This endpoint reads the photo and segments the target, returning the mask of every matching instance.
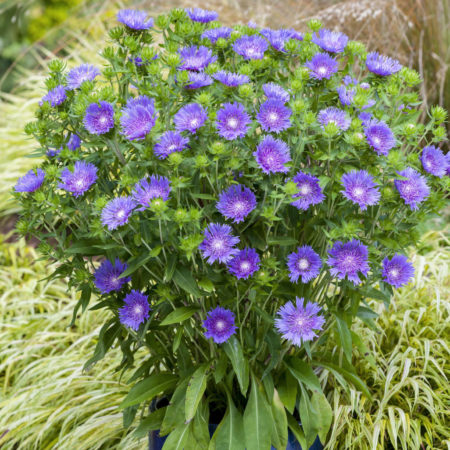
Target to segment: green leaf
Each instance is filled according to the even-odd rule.
[[[174,282],[182,289],[195,297],[201,297],[202,295],[193,276],[189,269],[184,267],[180,267],[175,270],[173,277]]]
[[[198,286],[207,292],[213,292],[215,288],[214,284],[211,280],[207,278],[203,278],[198,282]]]
[[[163,450],[188,450],[187,444],[188,445],[191,437],[190,428],[190,423],[180,425],[171,432],[168,436],[163,446]]]
[[[222,352],[221,352],[213,372],[215,383],[218,384],[222,379],[225,374],[226,370],[228,366],[228,359],[226,354]]]
[[[286,364],[291,374],[297,379],[300,384],[304,384],[314,391],[323,392],[318,378],[315,374],[310,366],[304,361],[300,359],[296,358],[290,358]]]
[[[206,388],[207,381],[208,375],[207,377],[208,364],[203,364],[195,371],[189,382],[188,387],[186,392],[185,409],[185,413],[186,421],[191,421],[195,414],[199,403],[202,398]]]
[[[200,193],[191,193],[191,196],[194,198],[209,200],[216,200],[218,199],[210,194]]]
[[[146,436],[151,431],[160,429],[162,421],[166,412],[166,407],[162,407],[150,413],[146,418],[141,421],[139,425],[133,433],[136,438],[141,438]]]
[[[181,342],[182,337],[184,328],[181,326],[180,326],[177,331],[173,342],[172,349],[173,353],[176,353]]]
[[[272,438],[272,443],[275,448],[281,450],[285,450],[287,445],[288,439],[288,426],[286,413],[285,408],[279,397],[277,390],[275,389],[273,394],[273,398],[271,408],[272,415],[273,419]]]
[[[145,400],[150,400],[157,395],[168,390],[169,390],[175,386],[178,379],[175,375],[166,372],[164,373],[153,374],[134,385],[120,405],[121,409],[140,403]]]
[[[321,443],[325,445],[327,435],[332,423],[333,414],[332,409],[327,399],[324,394],[317,392],[313,392],[311,399],[312,404],[317,413],[318,423],[318,433]]]
[[[298,384],[295,379],[290,372],[286,371],[277,386],[279,396],[285,407],[292,415],[295,407],[297,394]]]
[[[176,253],[172,253],[169,257],[168,263],[167,263],[164,276],[164,280],[167,282],[171,280],[175,271],[176,265],[178,258]]]
[[[185,401],[186,391],[188,383],[189,378],[185,378],[176,388],[172,396],[171,395],[170,403],[166,410],[166,413],[162,422],[160,430],[160,435],[164,436],[175,429],[179,424],[185,422]]]
[[[204,449],[206,450],[209,446],[210,441],[209,424],[209,411],[208,402],[203,398],[197,409],[194,419],[191,423],[191,430],[193,441],[192,443],[194,450]]]
[[[378,300],[383,300],[381,301],[390,303],[390,296],[383,292],[379,290],[372,287],[369,287],[364,290],[364,293],[367,297]]]
[[[304,449],[308,449],[307,445],[306,440],[304,433],[302,429],[297,421],[291,414],[287,413],[287,418],[289,427],[291,431],[294,435],[297,440],[300,444],[303,450]]]
[[[174,310],[166,316],[159,326],[164,326],[185,321],[194,315],[199,309],[198,307],[181,307]]]
[[[290,237],[278,236],[269,236],[266,242],[270,245],[278,245],[282,246],[297,245],[298,241],[295,239]]]
[[[335,312],[336,322],[336,326],[344,353],[350,365],[352,361],[352,339],[349,327],[348,327],[347,323],[340,312]]]
[[[231,362],[239,383],[242,394],[245,396],[248,388],[249,382],[249,367],[247,359],[244,356],[242,348],[240,343],[236,336],[232,336],[223,346],[224,350]]]
[[[264,339],[267,343],[270,357],[270,360],[262,376],[263,380],[267,374],[279,363],[281,354],[281,341],[280,336],[272,330],[269,330],[266,334]]]
[[[143,253],[136,257],[132,258],[128,261],[127,262],[128,268],[118,277],[121,278],[127,277],[131,275],[138,269],[142,266],[146,264],[152,257],[151,255],[147,253]]]
[[[369,363],[375,370],[377,368],[376,361],[373,355],[370,350],[366,345],[359,335],[358,335],[352,331],[351,330],[352,341],[354,342],[360,353]]]
[[[304,430],[306,441],[306,448],[309,448],[313,443],[317,436],[319,430],[318,417],[318,413],[314,408],[307,393],[306,389],[302,385],[301,390],[301,394],[299,408],[300,418],[303,430]]]
[[[228,407],[227,412],[218,427],[215,433],[215,450],[244,450],[244,440],[245,440],[242,416],[236,408],[232,400],[230,395],[228,395]]]

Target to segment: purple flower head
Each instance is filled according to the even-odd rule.
[[[301,247],[298,247],[297,251],[288,255],[288,263],[287,263],[290,273],[290,280],[296,283],[301,275],[302,283],[307,283],[319,275],[322,264],[320,257],[310,246],[305,245]]]
[[[55,156],[60,154],[62,149],[62,145],[61,147],[57,149],[55,148],[49,148],[46,153],[47,156],[51,158],[55,157]]]
[[[66,92],[67,88],[64,86],[60,85],[56,87],[48,91],[49,92],[45,95],[43,97],[39,104],[41,105],[46,101],[50,103],[52,107],[55,107],[60,105],[65,101],[67,97]]]
[[[290,300],[278,310],[278,316],[275,320],[275,326],[282,336],[294,345],[300,347],[302,342],[310,341],[317,337],[316,331],[322,330],[325,319],[320,314],[321,308],[317,303],[309,302],[304,307],[304,298],[300,298],[296,297],[296,302],[295,306]]]
[[[332,107],[328,107],[328,108],[320,110],[318,114],[318,121],[322,126],[322,128],[331,123],[333,123],[341,130],[345,131],[350,127],[351,121],[346,112],[338,108]]]
[[[243,250],[240,250],[238,254],[228,263],[229,272],[236,276],[239,279],[246,279],[254,274],[260,267],[260,258],[256,250],[252,248],[247,248]]]
[[[227,341],[237,330],[235,323],[235,318],[234,313],[221,307],[216,307],[216,308],[208,312],[206,320],[202,323],[206,330],[205,335],[206,338],[212,338],[216,344],[220,344]]]
[[[220,195],[216,206],[219,212],[225,217],[229,219],[233,219],[233,222],[237,223],[242,222],[249,213],[255,209],[257,203],[254,193],[247,187],[239,184],[230,186],[228,189],[223,191]]]
[[[192,133],[196,133],[199,128],[202,127],[207,118],[207,111],[199,104],[195,103],[191,103],[184,106],[175,114],[174,119],[175,126],[178,131],[188,131]]]
[[[369,109],[369,108],[373,107],[376,103],[377,102],[373,99],[368,99],[366,104],[365,104],[360,108],[363,110]]]
[[[198,47],[194,45],[193,46],[181,48],[178,52],[181,57],[181,64],[179,68],[183,70],[201,71],[205,69],[209,64],[214,62],[217,60],[217,56],[214,56],[209,48],[202,46]]]
[[[367,126],[369,124],[373,117],[372,113],[368,112],[361,112],[358,116],[358,117],[361,121],[363,125],[363,126]]]
[[[153,27],[154,22],[153,18],[147,18],[147,14],[145,11],[128,9],[119,10],[117,14],[117,20],[131,29],[136,30],[146,30]]]
[[[360,85],[361,88],[366,90],[369,89],[370,89],[370,84],[366,82],[362,82]]]
[[[216,126],[218,130],[218,134],[227,140],[233,140],[237,138],[241,138],[245,136],[249,128],[251,121],[250,117],[242,104],[235,102],[237,103],[226,103],[217,113]]]
[[[374,205],[378,203],[380,196],[376,183],[374,183],[373,178],[364,169],[359,171],[352,171],[342,176],[342,183],[344,187],[344,191],[341,191],[344,196],[351,201],[358,204],[363,212],[370,205]]]
[[[121,274],[128,268],[127,264],[123,263],[118,259],[116,259],[113,265],[109,260],[104,260],[94,274],[94,283],[97,289],[103,294],[108,293],[114,291],[119,291],[123,285],[130,281],[131,281],[131,277],[124,277],[120,278]]]
[[[381,55],[377,52],[372,52],[367,54],[366,65],[369,71],[378,75],[382,76],[386,76],[391,75],[399,71],[403,66],[396,60],[386,56]]]
[[[446,154],[446,176],[450,176],[450,152]]]
[[[15,192],[33,192],[37,190],[41,186],[43,182],[45,177],[45,173],[42,169],[38,168],[36,171],[32,170],[28,171],[25,175],[19,178],[14,188]]]
[[[368,144],[375,150],[377,154],[387,156],[390,149],[392,149],[396,144],[395,136],[391,130],[385,122],[376,120],[372,120],[365,123],[364,131]]]
[[[74,197],[78,197],[84,194],[94,184],[97,179],[97,167],[93,164],[82,161],[75,162],[73,173],[67,168],[63,169],[60,176],[61,181],[58,185],[59,188],[72,193]]]
[[[170,154],[176,152],[180,152],[185,149],[189,142],[188,138],[184,137],[179,133],[175,131],[166,131],[155,145],[153,150],[156,156],[160,159],[164,159]]]
[[[440,149],[435,146],[431,145],[424,148],[420,157],[423,167],[425,171],[440,178],[444,176],[446,173],[448,166],[447,158]]]
[[[289,171],[289,168],[284,165],[290,161],[291,161],[290,153],[288,145],[282,140],[273,138],[273,137],[269,135],[264,137],[253,154],[258,164],[265,174],[277,172],[281,172],[285,173]]]
[[[218,13],[214,11],[202,9],[200,8],[188,8],[185,10],[188,15],[190,19],[196,22],[207,23],[216,20],[218,17]]]
[[[356,286],[361,283],[358,273],[359,272],[366,277],[370,268],[368,264],[368,248],[358,240],[354,239],[344,244],[340,241],[336,242],[332,248],[328,251],[329,255],[327,263],[331,267],[330,271],[333,276],[337,276],[339,279],[343,279],[347,276],[348,280],[353,282]]]
[[[211,43],[216,43],[219,38],[228,39],[232,33],[232,29],[228,27],[219,27],[217,28],[209,29],[203,32],[201,36],[202,39],[206,39],[210,40]]]
[[[349,106],[353,102],[355,94],[356,94],[356,89],[354,88],[348,88],[345,86],[340,86],[337,88],[337,92],[340,100],[343,106]]]
[[[342,80],[345,86],[354,85],[358,85],[358,81],[357,79],[352,77],[349,75],[345,75]]]
[[[387,283],[397,288],[405,285],[409,283],[410,279],[414,278],[414,268],[412,264],[408,261],[406,256],[399,254],[395,254],[390,261],[387,257],[383,261],[383,267],[382,272],[383,280]]]
[[[221,70],[213,74],[213,78],[225,85],[229,87],[235,87],[247,83],[249,83],[250,79],[247,75],[233,73]]]
[[[136,98],[129,98],[125,107],[121,111],[122,114],[120,120],[122,131],[121,133],[129,140],[139,140],[144,139],[146,135],[150,132],[155,124],[157,115],[154,106],[154,100],[146,96],[140,96]]]
[[[259,36],[255,35],[249,36],[245,35],[238,39],[234,42],[233,47],[234,51],[240,55],[247,60],[258,59],[262,59],[266,50],[268,49],[268,42],[263,38]]]
[[[271,82],[269,83],[263,84],[262,87],[263,91],[267,98],[271,99],[272,98],[283,102],[284,103],[288,102],[290,100],[290,96],[288,92],[282,87],[275,83]]]
[[[410,206],[411,210],[418,210],[418,204],[425,200],[430,195],[430,189],[426,182],[426,178],[414,169],[409,167],[396,173],[401,176],[407,179],[400,179],[393,181],[400,195],[404,200],[406,204]]]
[[[79,88],[83,82],[88,81],[93,81],[96,77],[100,75],[100,70],[92,64],[88,64],[86,63],[72,69],[68,72],[66,80],[67,82],[67,89],[71,90]]]
[[[95,134],[100,135],[106,133],[114,127],[114,111],[113,106],[109,103],[105,101],[100,101],[99,104],[95,103],[91,104],[87,107],[83,122],[85,127],[91,134]]]
[[[290,117],[292,113],[290,109],[284,105],[284,102],[274,98],[268,98],[261,106],[256,118],[264,131],[278,133],[290,127],[291,125]]]
[[[312,41],[324,50],[333,53],[338,53],[343,52],[347,44],[348,40],[348,36],[340,32],[336,32],[326,29],[321,29],[317,34],[313,34]]]
[[[303,40],[303,36],[295,30],[291,29],[281,29],[275,30],[268,28],[264,28],[260,32],[270,43],[274,49],[281,52],[285,51],[284,47],[285,43],[291,39]]]
[[[132,290],[124,299],[124,306],[118,309],[120,323],[137,331],[142,323],[144,323],[149,316],[150,308],[148,302],[148,297],[141,292],[136,290]]]
[[[113,230],[127,223],[132,212],[136,205],[135,201],[130,197],[118,197],[108,202],[101,212],[101,218],[102,224],[108,228],[109,230]]]
[[[209,86],[213,83],[213,79],[207,74],[202,72],[189,72],[189,84],[185,85],[185,88],[190,89],[197,89],[203,87]]]
[[[310,205],[315,205],[321,203],[325,198],[325,197],[319,184],[319,179],[316,177],[306,173],[299,171],[293,178],[293,180],[296,184],[299,192],[293,195],[294,201],[290,204],[297,208],[303,210],[307,210]]]
[[[204,231],[205,240],[198,246],[202,253],[203,258],[208,258],[207,262],[212,265],[215,261],[219,261],[221,263],[226,263],[240,251],[234,247],[239,243],[240,239],[231,234],[232,228],[228,225],[223,225],[216,223],[211,223]]]
[[[70,137],[66,145],[69,150],[73,151],[77,149],[81,146],[81,140],[79,136],[77,134],[71,133]]]
[[[141,211],[150,206],[152,200],[158,198],[162,199],[164,201],[168,201],[170,190],[170,182],[168,178],[156,175],[152,175],[149,180],[146,178],[141,179],[134,187],[132,193],[132,197],[134,201],[142,206],[142,207],[137,210]]]
[[[326,79],[330,79],[334,73],[338,72],[338,62],[332,57],[325,53],[317,53],[312,59],[305,64],[306,67],[310,69],[310,77],[319,80]]]

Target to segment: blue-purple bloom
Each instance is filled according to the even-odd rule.
[[[237,328],[235,325],[235,317],[233,312],[218,306],[214,309],[208,312],[206,320],[204,320],[203,325],[206,330],[205,335],[206,338],[212,338],[215,343],[220,344],[225,342],[236,332]]]
[[[297,248],[297,251],[288,255],[288,260],[287,264],[290,272],[290,280],[296,283],[301,276],[302,283],[307,283],[319,275],[322,264],[320,257],[309,245],[305,245]]]
[[[40,104],[41,106],[45,101],[49,102],[52,107],[55,107],[60,105],[65,101],[67,97],[66,92],[67,88],[63,85],[59,85],[54,88],[48,91],[48,93],[42,97]]]
[[[152,200],[159,198],[164,201],[168,201],[170,190],[170,182],[168,178],[156,175],[152,175],[149,180],[146,178],[142,178],[134,187],[132,194],[132,199],[142,207],[137,210],[141,211],[150,206]]]
[[[268,49],[268,42],[263,38],[259,36],[255,35],[250,36],[246,35],[234,41],[233,48],[235,52],[242,56],[247,60],[262,59],[266,50]]]
[[[61,181],[58,185],[59,188],[72,193],[74,197],[78,197],[84,194],[94,184],[97,179],[97,167],[93,164],[82,161],[76,161],[72,172],[67,168],[63,169],[60,176]]]
[[[81,146],[81,141],[80,137],[76,134],[75,133],[71,133],[70,137],[66,145],[69,150],[73,151],[77,149]]]
[[[190,89],[197,89],[203,87],[209,86],[213,83],[213,79],[207,74],[203,72],[189,72],[189,83],[185,85],[185,88]]]
[[[113,230],[127,223],[136,205],[135,201],[131,197],[123,196],[114,199],[108,202],[101,212],[101,218],[102,224],[108,228],[109,230]]]
[[[440,149],[435,146],[432,145],[424,147],[420,159],[421,159],[422,165],[425,171],[440,178],[446,174],[447,167],[448,165],[447,158]]]
[[[294,201],[290,204],[302,210],[307,210],[310,205],[315,205],[321,203],[325,198],[325,197],[319,184],[319,179],[312,175],[299,171],[292,179],[296,184],[298,189],[297,193],[293,195]]]
[[[414,169],[409,167],[396,173],[401,176],[407,179],[398,179],[394,181],[394,183],[400,195],[404,200],[406,204],[410,206],[411,210],[418,210],[418,204],[425,200],[430,195],[430,189],[426,182],[426,178]]]
[[[255,209],[257,203],[254,193],[246,186],[240,184],[231,186],[226,190],[222,191],[219,197],[219,200],[216,205],[219,212],[226,218],[231,219],[236,223],[242,222],[249,213]]]
[[[337,88],[337,92],[340,100],[343,106],[348,106],[353,102],[355,94],[356,94],[356,89],[352,87],[353,88],[349,88],[345,86],[340,86]]]
[[[275,50],[282,52],[286,51],[285,50],[284,46],[287,41],[291,39],[299,40],[303,40],[303,36],[295,30],[291,29],[278,29],[276,30],[268,28],[264,28],[260,32],[270,43]]]
[[[277,172],[287,173],[290,169],[284,165],[290,161],[291,161],[290,153],[288,145],[282,140],[273,138],[273,137],[269,135],[264,137],[253,154],[258,164],[265,174]]]
[[[216,223],[211,223],[204,231],[204,241],[199,245],[199,249],[201,250],[203,258],[205,258],[209,264],[213,264],[216,260],[222,263],[226,263],[240,251],[234,247],[239,243],[240,239],[232,235],[232,228],[228,225],[224,225]]]
[[[382,271],[383,281],[397,288],[405,285],[409,283],[410,279],[414,278],[414,269],[413,265],[409,262],[406,256],[399,254],[395,254],[390,261],[387,257],[383,261],[383,267]]]
[[[72,90],[78,88],[86,81],[93,81],[96,77],[100,75],[100,70],[96,67],[94,65],[86,63],[74,68],[69,71],[66,78],[67,84],[67,89]]]
[[[399,71],[403,66],[396,60],[386,56],[381,55],[377,52],[372,52],[367,55],[366,64],[369,71],[378,75],[383,76],[388,76],[393,74]]]
[[[276,99],[285,103],[289,101],[290,97],[289,93],[281,86],[278,84],[271,82],[262,85],[262,87],[263,91],[267,98],[271,98]]]
[[[370,268],[368,264],[368,250],[366,246],[356,239],[354,239],[344,244],[338,240],[328,252],[329,256],[327,263],[331,267],[330,271],[333,276],[337,276],[340,280],[346,277],[356,285],[362,283],[357,273],[359,272],[366,277]]]
[[[199,104],[195,103],[191,103],[184,106],[175,114],[174,119],[175,126],[178,131],[188,131],[192,133],[196,133],[199,128],[202,127],[207,118],[207,111]]]
[[[132,280],[131,277],[120,277],[127,268],[127,264],[123,263],[116,257],[114,264],[108,260],[104,260],[99,267],[94,273],[94,283],[97,288],[102,294],[109,293],[113,291],[119,291],[123,285]]]
[[[191,20],[196,21],[194,22],[207,23],[216,20],[218,17],[218,13],[215,11],[207,10],[199,8],[187,8],[185,10]]]
[[[256,250],[252,248],[245,248],[244,250],[240,250],[238,254],[228,263],[229,272],[236,276],[239,279],[246,279],[254,274],[260,267],[260,258]]]
[[[117,16],[117,20],[131,29],[136,30],[146,30],[153,27],[154,22],[153,18],[147,18],[147,14],[145,11],[128,9],[118,10]]]
[[[290,300],[278,310],[278,316],[275,320],[275,326],[285,339],[294,345],[300,347],[302,342],[310,341],[317,337],[316,331],[322,330],[325,320],[320,314],[321,308],[317,303],[309,302],[304,307],[304,298],[300,298],[296,297],[296,302],[295,306]]]
[[[180,152],[185,149],[188,143],[189,143],[189,139],[183,136],[179,133],[175,131],[166,131],[160,138],[158,142],[154,145],[154,154],[160,159],[165,159],[170,154],[176,152]]]
[[[290,109],[284,105],[284,102],[275,98],[270,98],[261,105],[257,115],[257,119],[261,126],[262,130],[278,133],[290,127],[291,125],[290,117],[292,113]]]
[[[343,33],[339,32],[332,31],[327,29],[321,29],[317,34],[313,34],[312,41],[324,50],[333,53],[338,53],[343,52],[347,44],[348,40],[348,36]]]
[[[202,33],[201,38],[210,40],[211,43],[216,43],[219,38],[228,39],[232,33],[232,29],[228,27],[217,27],[219,28],[214,28],[206,30]]]
[[[377,154],[387,156],[390,149],[396,146],[396,142],[395,137],[392,131],[385,122],[376,120],[372,120],[365,123],[364,131],[368,144],[375,150]]]
[[[250,117],[241,103],[226,103],[217,113],[216,126],[218,130],[218,134],[227,140],[233,140],[237,138],[241,138],[245,136],[249,128],[251,121]]]
[[[235,87],[249,82],[250,80],[248,76],[243,74],[238,74],[222,70],[220,70],[212,75],[214,79],[229,87]]]
[[[318,114],[318,121],[322,126],[322,128],[331,123],[335,124],[339,129],[344,131],[350,128],[351,120],[345,111],[335,107],[328,107],[328,108],[320,110]]]
[[[338,62],[334,58],[329,55],[325,53],[318,53],[314,55],[310,61],[306,62],[305,66],[310,69],[310,77],[319,80],[326,79],[330,79],[338,70]]]
[[[211,49],[204,46],[198,46],[200,47],[194,45],[182,48],[177,51],[181,57],[181,64],[179,68],[183,70],[201,71],[205,69],[209,64],[214,62],[217,60],[217,56],[213,55]]]
[[[367,171],[363,170],[357,171],[354,170],[342,176],[342,183],[344,187],[344,191],[341,191],[344,196],[351,201],[358,204],[362,211],[366,210],[368,205],[369,206],[377,204],[380,198],[380,193],[375,182],[374,182],[372,177]]]
[[[38,168],[36,171],[32,170],[28,171],[25,175],[19,178],[14,188],[15,192],[33,192],[37,190],[41,186],[43,182],[45,177],[45,173],[42,169]]]
[[[129,140],[139,140],[144,139],[146,135],[150,132],[155,124],[157,115],[154,106],[154,100],[144,95],[136,98],[129,98],[125,107],[121,111],[122,114],[120,120],[122,131],[121,133]]]
[[[149,316],[150,308],[148,302],[148,297],[141,292],[136,290],[132,290],[124,299],[125,305],[118,310],[119,314],[119,319],[122,324],[133,329],[133,330],[137,331],[142,323],[144,323]]]
[[[99,104],[95,103],[91,104],[87,107],[83,122],[85,127],[91,134],[95,134],[100,135],[106,133],[114,127],[114,111],[113,106],[109,103],[105,101],[100,101]]]

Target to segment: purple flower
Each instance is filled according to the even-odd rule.
[[[125,305],[118,310],[119,314],[119,319],[122,324],[135,330],[136,332],[139,328],[140,324],[144,323],[149,316],[150,308],[148,302],[148,297],[141,292],[136,290],[132,290],[124,299]]]
[[[282,87],[275,83],[271,82],[269,83],[263,84],[262,87],[263,91],[267,98],[271,99],[272,98],[283,102],[284,103],[288,102],[290,100],[290,96],[288,92]]]
[[[246,279],[254,274],[260,267],[260,258],[256,250],[252,248],[247,248],[243,250],[240,250],[238,254],[228,263],[229,272],[236,276],[239,279]]]
[[[449,176],[450,176],[450,152],[446,154],[446,175]]]
[[[221,109],[217,113],[216,126],[218,130],[218,134],[227,140],[232,140],[244,137],[248,131],[251,120],[243,105],[237,102],[235,103],[225,103]]]
[[[233,247],[238,244],[240,240],[239,238],[232,235],[232,228],[228,225],[223,225],[216,223],[211,223],[204,231],[205,240],[198,246],[202,253],[203,258],[207,259],[208,264],[212,264],[216,261],[223,263],[227,263],[231,258],[239,252],[239,250]]]
[[[297,252],[294,252],[288,255],[288,263],[287,263],[290,273],[290,280],[293,282],[297,282],[300,275],[302,279],[302,283],[307,283],[319,275],[322,264],[320,257],[310,246],[305,245],[301,247],[298,247]]]
[[[230,186],[228,189],[223,191],[220,195],[216,206],[219,212],[226,218],[231,219],[236,223],[242,222],[249,213],[255,209],[257,203],[254,193],[244,185],[239,184]]]
[[[141,211],[150,206],[152,200],[158,198],[162,199],[164,201],[168,201],[170,190],[170,183],[169,178],[152,175],[150,181],[146,178],[142,178],[134,187],[132,193],[132,197],[134,201],[142,206],[142,207],[137,210]]]
[[[328,107],[328,108],[320,110],[318,114],[318,122],[322,124],[322,128],[331,123],[333,123],[341,130],[345,131],[350,127],[351,121],[346,112],[338,108],[332,107]]]
[[[105,101],[100,101],[99,104],[95,103],[91,104],[87,107],[83,122],[85,127],[91,134],[95,134],[100,135],[106,133],[114,127],[114,111],[113,106],[109,103]]]
[[[263,171],[263,172],[267,174],[275,172],[281,172],[285,173],[289,171],[289,168],[284,165],[290,161],[291,161],[290,153],[288,145],[283,140],[276,139],[269,135],[264,137],[253,154],[258,164]]]
[[[213,82],[213,80],[209,75],[202,72],[189,72],[189,84],[185,84],[185,88],[190,89],[197,89],[203,87],[210,86]]]
[[[352,84],[355,85],[359,84],[357,79],[352,77],[349,75],[345,75],[342,80],[345,86],[352,85]]]
[[[166,131],[155,145],[153,150],[156,156],[160,159],[165,159],[170,154],[176,152],[180,152],[185,149],[189,142],[189,138],[183,137],[180,133],[173,131]]]
[[[338,94],[341,102],[343,106],[348,106],[353,102],[355,94],[356,94],[356,89],[354,88],[348,88],[345,86],[339,86],[337,89]]]
[[[293,180],[296,184],[299,192],[293,195],[294,201],[290,204],[302,210],[307,210],[310,205],[315,205],[321,203],[325,198],[325,197],[319,184],[319,179],[309,174],[299,171],[293,178]]]
[[[136,98],[129,98],[125,107],[121,111],[122,114],[120,120],[122,131],[121,133],[129,140],[139,140],[144,139],[146,135],[150,132],[155,124],[157,115],[154,106],[154,100],[146,96],[140,96]]]
[[[268,28],[260,30],[260,32],[270,43],[275,50],[282,52],[286,51],[285,50],[284,46],[286,42],[290,40],[290,39],[303,40],[303,36],[295,30],[291,29],[281,29],[275,30]]]
[[[356,286],[361,283],[358,273],[359,272],[366,277],[370,268],[368,264],[368,248],[358,240],[354,239],[344,244],[340,241],[336,242],[333,247],[329,251],[329,257],[327,262],[331,267],[330,271],[333,276],[337,276],[339,279],[343,279],[347,276],[348,280],[353,282]]]
[[[216,43],[219,38],[228,39],[232,33],[232,29],[228,27],[219,27],[217,28],[209,29],[203,32],[201,36],[202,39],[209,39],[211,43]]]
[[[234,51],[240,55],[246,60],[261,59],[264,57],[264,53],[268,48],[268,42],[263,38],[259,36],[255,35],[249,36],[245,35],[238,39],[234,42],[233,47]]]
[[[71,172],[68,168],[64,168],[61,173],[60,178],[62,182],[58,184],[59,188],[72,193],[74,197],[78,197],[85,193],[94,184],[97,179],[97,167],[93,164],[82,161],[76,161],[73,172]]]
[[[370,89],[370,84],[366,82],[362,82],[360,85],[361,88],[366,90],[369,89]]]
[[[147,19],[147,14],[145,11],[128,9],[119,10],[117,14],[117,20],[128,27],[134,30],[145,30],[153,27],[154,21],[151,17]]]
[[[32,170],[28,171],[25,175],[19,178],[14,188],[15,192],[33,192],[37,190],[41,186],[43,182],[45,177],[45,173],[42,169],[38,168],[36,171]]]
[[[81,146],[81,140],[79,136],[73,133],[71,133],[70,137],[66,145],[69,150],[73,151],[77,149]]]
[[[368,143],[379,155],[383,155],[387,156],[390,149],[395,148],[396,143],[394,134],[385,122],[376,120],[372,120],[365,123],[364,130],[365,135]]]
[[[216,344],[220,344],[227,341],[237,330],[235,323],[235,317],[233,312],[218,306],[214,309],[208,312],[206,320],[202,323],[206,330],[205,335],[206,338],[212,338]]]
[[[426,182],[426,178],[414,169],[409,167],[396,173],[401,176],[407,179],[400,179],[393,181],[400,195],[404,200],[406,204],[410,206],[411,210],[418,210],[418,204],[425,200],[430,195],[430,189]]]
[[[199,104],[195,103],[191,103],[184,106],[175,114],[174,119],[175,126],[178,131],[188,131],[192,133],[196,133],[199,128],[202,127],[207,118],[207,111]]]
[[[136,205],[135,201],[130,197],[118,197],[108,202],[101,212],[101,220],[103,225],[108,227],[109,230],[113,230],[127,223],[130,216],[131,216],[132,212]]]
[[[424,148],[420,157],[423,167],[425,171],[440,178],[444,176],[446,172],[448,165],[447,158],[440,149],[435,146],[431,145]]]
[[[131,277],[120,277],[122,273],[124,273],[128,266],[120,261],[117,257],[113,265],[109,260],[104,260],[94,274],[94,283],[97,288],[102,294],[109,293],[113,291],[119,291],[123,285],[130,281],[131,281]]]
[[[209,64],[215,62],[217,59],[217,57],[212,55],[212,51],[208,48],[204,46],[198,46],[193,45],[193,46],[181,48],[182,49],[177,50],[181,57],[181,64],[180,69],[184,70],[201,71],[205,69]]]
[[[358,204],[362,211],[366,210],[368,205],[373,205],[377,204],[380,198],[380,194],[372,178],[367,171],[364,170],[356,171],[355,170],[343,175],[342,179],[342,183],[344,187],[344,191],[341,191],[344,196],[351,201]]]
[[[304,307],[304,298],[300,298],[296,297],[296,306],[290,300],[278,310],[278,316],[275,320],[275,326],[285,339],[294,345],[300,347],[302,342],[310,341],[317,337],[316,331],[321,331],[325,322],[323,316],[319,315],[321,308],[317,303],[309,302]]]
[[[215,79],[225,85],[231,87],[235,87],[247,83],[249,83],[250,79],[247,75],[239,74],[234,73],[221,70],[212,75],[214,79]]]
[[[317,53],[312,59],[305,64],[306,67],[310,69],[310,77],[319,80],[326,79],[330,79],[334,73],[338,72],[338,62],[332,57],[325,53]]]
[[[292,113],[290,109],[284,105],[283,101],[273,98],[268,98],[261,106],[256,118],[264,131],[268,131],[278,133],[290,127],[291,125],[290,117]]]
[[[410,279],[414,278],[414,268],[412,264],[408,261],[406,256],[399,254],[395,254],[390,261],[387,257],[383,261],[383,268],[382,272],[383,280],[389,284],[397,288],[408,284]]]
[[[67,89],[71,90],[79,88],[83,82],[88,81],[93,81],[96,77],[100,75],[100,70],[92,64],[83,64],[79,66],[72,69],[68,72],[66,80],[67,82]]]
[[[50,103],[52,107],[55,107],[60,105],[65,101],[67,97],[66,92],[67,87],[60,85],[58,85],[58,86],[48,91],[48,93],[44,96],[43,97],[40,103],[41,106],[46,101]]]
[[[185,10],[188,15],[190,19],[196,22],[207,23],[216,20],[218,17],[218,13],[214,11],[201,9],[202,8],[188,8]]]
[[[377,52],[372,52],[367,54],[366,65],[369,71],[381,76],[386,76],[391,75],[399,71],[403,67],[397,60],[381,55]]]
[[[343,52],[346,46],[348,41],[348,37],[344,34],[340,32],[336,32],[326,29],[320,29],[317,36],[317,34],[313,34],[312,41],[324,50],[333,53],[338,53]]]
[[[373,117],[372,113],[368,112],[361,112],[358,116],[358,117],[361,121],[363,125],[363,126],[367,126],[372,119]]]

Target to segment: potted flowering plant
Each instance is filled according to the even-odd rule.
[[[163,449],[182,448],[253,449],[286,448],[289,436],[307,449],[317,437],[324,443],[333,416],[321,386],[320,372],[326,370],[345,386],[351,384],[370,399],[370,390],[354,371],[351,358],[370,356],[361,338],[350,330],[355,319],[374,327],[375,314],[366,300],[375,299],[388,303],[393,290],[411,281],[414,270],[404,251],[420,239],[419,226],[430,213],[438,213],[445,199],[442,193],[448,185],[448,159],[438,147],[444,136],[445,110],[433,107],[426,125],[418,124],[420,98],[412,88],[420,82],[418,74],[391,58],[370,52],[343,34],[324,29],[314,19],[304,34],[291,29],[258,29],[255,25],[221,26],[214,11],[176,9],[153,20],[144,11],[122,10],[116,15],[120,25],[110,30],[104,68],[87,63],[69,70],[58,59],[49,63],[48,91],[26,131],[40,143],[34,154],[45,159],[40,166],[19,179],[15,190],[24,210],[17,226],[20,233],[38,237],[42,254],[60,263],[53,276],[68,279],[68,286],[81,292],[72,320],[96,298],[90,309],[108,308],[112,316],[100,330],[97,347],[86,368],[100,360],[114,344],[124,352],[119,371],[134,371],[127,381],[132,385],[122,404],[125,427],[130,425],[140,410],[139,434],[155,430],[167,438]],[[326,352],[330,338],[337,345],[334,353]]]

